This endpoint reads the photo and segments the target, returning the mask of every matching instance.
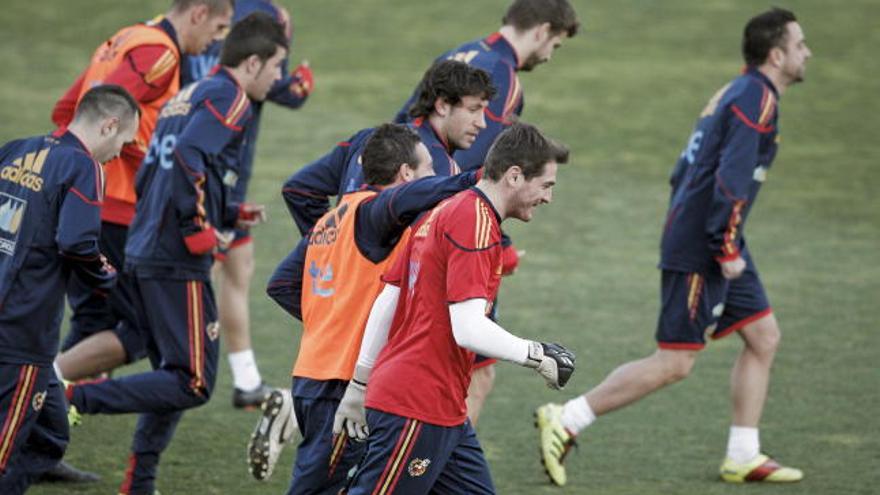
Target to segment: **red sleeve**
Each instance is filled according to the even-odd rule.
[[[62,97],[56,103],[53,109],[51,117],[52,122],[56,124],[59,128],[63,128],[69,125],[72,120],[85,75],[85,70],[68,89]]]
[[[454,221],[448,223],[443,233],[447,257],[446,264],[446,281],[447,303],[454,303],[482,297],[490,301],[494,300],[494,290],[500,277],[501,255],[500,230],[490,208],[482,200],[476,199],[467,205],[475,205],[463,211],[459,209]]]
[[[162,45],[143,45],[130,50],[125,56],[119,67],[105,78],[104,82],[108,84],[117,84],[128,90],[136,100],[143,103],[151,101],[163,95],[171,83],[179,62],[177,57],[172,50]]]
[[[408,266],[411,252],[411,245],[408,245],[400,255],[396,257],[395,261],[392,264],[381,277],[382,281],[386,283],[400,288],[403,282],[406,271],[406,267]]]

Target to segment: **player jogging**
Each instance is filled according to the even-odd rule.
[[[811,54],[795,16],[789,11],[775,8],[750,19],[744,30],[742,49],[747,67],[742,75],[720,89],[706,105],[671,175],[672,195],[661,242],[662,302],[656,334],[659,349],[653,355],[619,366],[596,387],[562,406],[547,403],[536,411],[544,466],[553,482],[563,486],[567,479],[563,461],[577,434],[600,416],[628,405],[657,390],[687,377],[707,337],[717,339],[737,331],[744,345],[731,373],[732,419],[726,457],[719,470],[723,481],[795,482],[803,478],[801,470],[782,466],[760,451],[758,427],[768,390],[771,367],[781,334],[743,235],[745,222],[777,151],[778,99],[788,87],[803,80],[806,61]]]
[[[536,128],[519,122],[502,133],[490,151],[479,184],[441,203],[412,227],[411,240],[384,278],[386,285],[371,310],[355,372],[337,411],[336,430],[367,441],[366,453],[349,488],[348,494],[419,494],[432,492],[495,493],[489,469],[467,415],[465,399],[476,353],[536,369],[553,389],[563,387],[574,370],[574,355],[560,345],[529,341],[512,335],[487,317],[501,280],[500,222],[508,217],[530,221],[537,206],[551,202],[558,164],[567,163],[568,149],[543,136]]]

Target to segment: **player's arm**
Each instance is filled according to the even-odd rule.
[[[162,45],[143,45],[134,48],[127,53],[120,65],[103,80],[104,84],[115,84],[124,88],[140,103],[148,103],[165,94],[171,84],[176,73],[175,69],[179,63],[178,56],[170,49]],[[122,148],[121,155],[126,163],[141,163],[146,153],[147,143],[132,143],[126,145]]]
[[[108,289],[115,283],[116,271],[99,252],[98,239],[100,232],[100,209],[103,198],[102,172],[98,163],[84,154],[69,157],[65,169],[70,175],[67,181],[67,188],[60,208],[55,240],[65,264],[85,283],[93,288]]]
[[[364,404],[366,389],[371,371],[379,354],[387,342],[389,332],[396,310],[400,294],[399,287],[386,283],[382,291],[373,303],[366,325],[353,377],[348,386],[335,414],[333,432],[338,435],[345,429],[349,437],[361,441],[365,440],[369,433],[366,422]]]
[[[363,130],[353,136],[349,140],[338,143],[329,153],[310,163],[289,177],[282,187],[282,195],[286,205],[303,237],[330,208],[330,197],[337,195],[340,191],[346,164],[350,161],[352,151],[370,130]]]
[[[490,225],[491,214],[478,202],[473,210],[464,210],[465,215],[444,227],[443,235],[446,264],[446,291],[453,336],[459,346],[487,357],[509,361],[536,369],[552,388],[563,388],[574,369],[574,354],[557,344],[547,344],[528,341],[512,335],[487,317],[489,303],[493,294],[489,288],[498,283],[496,272],[501,263],[500,232],[476,227]]]
[[[755,87],[734,101],[728,109],[727,132],[721,145],[719,164],[715,176],[715,185],[709,214],[707,219],[706,230],[710,248],[716,259],[722,266],[725,277],[734,278],[740,275],[745,266],[740,254],[743,218],[753,180],[754,169],[758,164],[759,146],[762,135],[774,131],[769,125],[775,108],[775,98],[768,88]]]
[[[51,120],[59,127],[65,127],[70,124],[73,118],[77,104],[78,98],[81,92],[85,74],[84,70],[72,85],[71,85],[65,93],[56,103],[52,111]]]
[[[285,58],[282,64],[281,70],[283,77],[274,83],[267,96],[271,102],[294,109],[302,106],[314,88],[314,79],[312,71],[307,61],[304,61],[292,70],[288,69],[288,62]],[[273,1],[260,7],[271,15],[284,26],[288,51],[290,50],[291,42],[292,27],[289,12],[282,6]]]
[[[302,286],[306,251],[308,238],[304,236],[296,247],[276,268],[269,281],[266,288],[267,295],[289,314],[297,319],[302,320],[301,308]]]
[[[497,63],[494,68],[491,75],[492,84],[496,89],[496,94],[485,110],[486,129],[481,130],[476,140],[469,149],[456,151],[454,157],[462,170],[472,170],[482,166],[489,149],[499,134],[513,123],[517,117],[515,113],[520,98],[517,79],[512,67],[503,63]]]
[[[423,212],[432,208],[441,201],[473,185],[478,181],[481,171],[474,171],[450,177],[427,177],[386,189],[371,200],[361,203],[358,209],[355,240],[362,253],[373,262],[379,262],[385,259],[395,246],[397,240],[407,227]]]
[[[206,99],[198,105],[186,127],[178,137],[176,146],[173,153],[173,186],[172,196],[181,232],[188,250],[195,255],[205,254],[212,251],[218,244],[217,232],[207,217],[204,201],[205,193],[206,170],[212,161],[243,129],[243,125],[250,117],[249,101],[243,91],[229,91]]]
[[[477,298],[449,305],[449,311],[453,334],[458,345],[483,356],[507,361],[534,369],[546,380],[549,388],[560,389],[564,387],[574,370],[575,355],[559,344],[531,341],[520,338],[508,332],[486,316],[485,309],[489,303],[486,299]]]

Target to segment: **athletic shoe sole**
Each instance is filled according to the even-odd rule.
[[[271,476],[284,444],[291,439],[296,428],[295,418],[292,405],[292,399],[288,390],[276,390],[272,391],[262,406],[262,414],[260,420],[251,436],[248,446],[248,461],[249,471],[254,478],[260,481],[265,481]]]

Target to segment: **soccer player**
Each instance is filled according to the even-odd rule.
[[[293,372],[292,394],[296,418],[303,436],[296,458],[288,494],[334,493],[343,487],[349,471],[361,457],[364,444],[348,442],[345,435],[334,436],[332,431],[334,414],[353,371],[367,317],[373,300],[381,288],[381,276],[409,239],[408,225],[420,214],[444,199],[476,183],[477,172],[449,177],[435,177],[431,158],[427,148],[412,129],[399,124],[386,124],[376,128],[365,144],[362,159],[366,188],[344,195],[337,207],[324,215],[288,258],[283,261],[270,281],[266,292],[295,317],[303,321],[303,335]],[[250,448],[252,471],[258,479],[266,479],[281,449],[270,435],[272,424],[285,421],[280,412],[268,407],[256,429]],[[275,391],[275,404],[284,399],[280,391]]]
[[[136,177],[137,207],[126,245],[126,267],[135,282],[137,315],[148,332],[153,371],[102,381],[67,386],[67,398],[82,414],[141,412],[121,493],[153,493],[159,456],[169,443],[184,410],[201,405],[209,400],[216,377],[219,327],[209,274],[216,247],[231,240],[233,227],[261,222],[262,207],[230,202],[246,127],[251,120],[250,99],[263,100],[273,83],[281,77],[280,66],[287,53],[283,27],[267,14],[255,13],[234,26],[226,39],[221,58],[221,68],[212,76],[185,87],[163,107],[144,162]]]
[[[250,336],[248,296],[250,283],[254,268],[254,248],[249,230],[236,230],[234,239],[228,248],[216,257],[223,263],[215,263],[213,280],[221,280],[218,297],[219,320],[233,378],[232,405],[237,408],[253,408],[261,405],[272,388],[263,383],[252,349]],[[302,106],[314,87],[312,71],[305,61],[289,72],[286,59],[282,66],[283,78],[275,82],[266,99],[288,108],[295,109]],[[253,117],[242,153],[238,181],[233,191],[233,201],[244,202],[249,181],[252,171],[262,103],[252,102]],[[218,61],[222,45],[222,41],[215,41],[201,54],[194,56],[184,56],[181,66],[183,85],[208,75]],[[238,0],[235,4],[233,23],[256,11],[266,12],[284,25],[290,52],[291,34],[290,16],[285,8],[270,0]]]
[[[579,22],[574,9],[568,0],[514,0],[502,20],[503,24],[498,31],[484,38],[466,43],[442,54],[436,60],[459,60],[489,73],[497,92],[486,111],[487,127],[469,148],[457,151],[454,157],[462,170],[470,170],[482,166],[490,146],[502,131],[517,121],[523,110],[523,91],[517,73],[521,71],[530,71],[539,65],[550,60],[555,49],[559,48],[565,40],[574,36],[578,32]],[[395,116],[395,122],[406,122],[414,118],[410,110],[418,99],[419,87]]]
[[[768,389],[771,366],[780,338],[780,331],[743,235],[745,222],[777,151],[778,100],[788,87],[803,80],[806,60],[811,56],[801,28],[792,12],[775,8],[750,19],[744,30],[742,51],[747,66],[743,74],[719,90],[705,106],[671,176],[672,195],[661,244],[662,304],[656,334],[659,349],[650,356],[619,366],[596,387],[562,406],[549,403],[536,411],[543,462],[553,483],[563,486],[567,480],[563,460],[576,435],[600,416],[628,405],[653,392],[687,377],[707,337],[717,339],[737,331],[744,345],[731,373],[732,420],[726,458],[719,470],[724,481],[796,482],[803,477],[801,470],[782,466],[760,451],[758,426]]]
[[[412,227],[411,240],[383,279],[387,283],[372,307],[354,374],[336,413],[336,430],[367,441],[366,452],[347,494],[495,493],[488,466],[467,415],[465,399],[476,353],[536,369],[551,388],[562,388],[574,370],[574,355],[559,345],[530,341],[514,336],[488,318],[501,278],[501,222],[508,218],[530,221],[536,207],[551,202],[558,164],[567,162],[569,150],[542,135],[536,128],[520,122],[503,131],[491,149],[477,185],[441,203]]]
[[[487,72],[458,61],[440,61],[426,71],[420,83],[416,101],[410,110],[414,121],[410,123],[430,152],[435,173],[441,176],[455,175],[461,171],[453,156],[457,150],[469,148],[486,126],[484,110],[497,93]],[[365,182],[360,163],[362,149],[375,128],[368,128],[358,132],[346,141],[339,143],[330,153],[307,165],[291,176],[284,185],[282,192],[288,208],[302,235],[306,235],[320,217],[328,211],[330,204],[329,197],[343,195],[360,189]]]
[[[12,141],[0,148],[0,378],[0,494],[21,494],[41,474],[59,462],[66,448],[69,437],[66,406],[62,390],[52,366],[57,349],[63,309],[66,278],[73,272],[89,287],[106,290],[112,286],[116,273],[99,252],[100,207],[104,197],[102,163],[118,155],[123,144],[132,140],[138,127],[139,109],[137,102],[122,87],[106,85],[86,91],[68,127],[50,135]]]
[[[117,84],[128,90],[138,101],[142,115],[136,139],[124,146],[121,155],[106,165],[106,199],[101,210],[102,225],[100,247],[112,265],[122,272],[125,260],[124,247],[129,226],[135,213],[135,175],[143,160],[161,108],[180,89],[180,62],[182,54],[202,52],[213,39],[225,33],[228,28],[232,14],[232,0],[174,0],[169,11],[155,22],[134,25],[122,29],[96,50],[89,65],[57,103],[52,114],[52,120],[61,128],[67,125],[82,95],[95,84]],[[76,380],[97,374],[140,359],[146,355],[143,336],[135,324],[134,289],[128,277],[121,273],[116,288],[109,293],[93,291],[72,279],[68,293],[74,313],[71,319],[71,330],[62,347],[64,351],[57,359],[57,366],[64,379]]]
[[[569,0],[514,0],[503,17],[501,26],[498,31],[484,38],[466,43],[442,54],[437,60],[453,59],[462,61],[487,71],[497,92],[486,111],[487,127],[469,149],[456,151],[454,157],[463,170],[470,170],[481,166],[491,145],[501,131],[519,119],[524,107],[523,89],[518,76],[519,71],[527,72],[550,60],[554,51],[567,39],[576,35],[579,25],[576,13]],[[494,385],[494,361],[478,356],[479,367],[475,371],[468,396],[469,416],[475,426],[484,402]],[[505,276],[514,273],[518,266],[520,255],[509,237],[503,234],[503,272]],[[394,118],[396,122],[404,122],[411,118],[407,113],[417,98],[414,93]]]

